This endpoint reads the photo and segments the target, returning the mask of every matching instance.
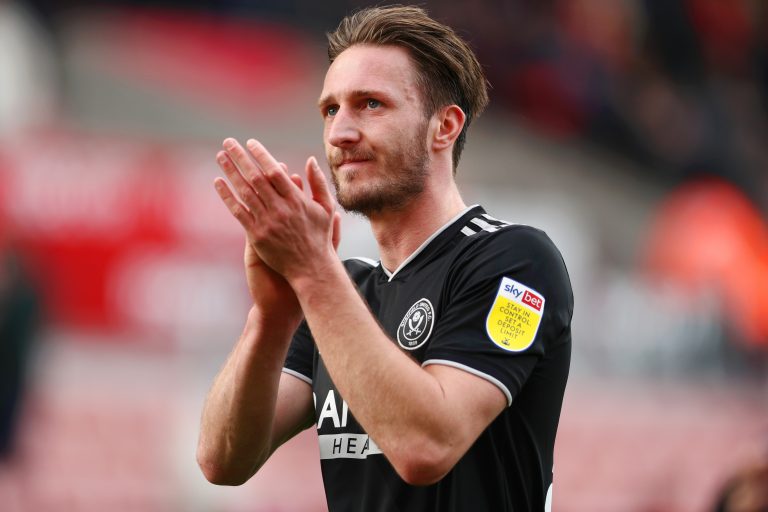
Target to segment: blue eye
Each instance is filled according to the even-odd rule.
[[[335,116],[338,111],[339,107],[337,106],[329,106],[326,110],[326,115],[331,116]]]
[[[377,100],[373,99],[369,99],[368,101],[367,99],[367,107],[370,109],[375,109],[381,106],[381,102]]]

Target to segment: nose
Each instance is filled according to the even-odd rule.
[[[339,108],[336,114],[328,119],[326,126],[326,136],[329,144],[336,147],[347,147],[355,144],[361,140],[361,132],[357,122],[354,117],[349,111],[349,109]]]

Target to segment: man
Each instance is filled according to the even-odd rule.
[[[339,223],[330,189],[314,157],[306,165],[309,196],[304,193],[301,178],[291,175],[254,139],[244,147],[230,138],[216,157],[230,184],[217,177],[216,191],[246,232],[245,267],[253,304],[242,335],[214,383],[204,407],[198,453],[199,464],[211,483],[240,485],[252,476],[278,446],[313,423],[318,430],[322,471],[330,511],[542,511],[550,508],[554,442],[570,360],[570,324],[573,302],[568,276],[559,252],[541,230],[499,222],[477,207],[465,207],[453,178],[469,123],[487,104],[486,80],[472,51],[453,31],[414,7],[369,8],[345,18],[329,39],[330,64],[318,105],[324,120],[324,144],[340,206],[367,215],[380,249],[381,262],[340,261],[335,253]]]

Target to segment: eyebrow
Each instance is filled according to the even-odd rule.
[[[349,93],[350,96],[354,98],[367,97],[374,96],[383,97],[389,100],[390,96],[381,90],[360,89],[358,90],[354,90]],[[329,94],[320,98],[318,101],[318,107],[322,109],[323,107],[335,102],[335,98],[333,94]]]

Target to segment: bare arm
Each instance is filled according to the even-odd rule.
[[[281,371],[289,342],[293,330],[274,328],[270,331],[258,319],[258,312],[252,310],[243,333],[214,382],[204,405],[197,455],[198,462],[207,479],[215,484],[236,485],[244,483],[263,465],[276,448],[312,423],[312,396],[309,384]]]
[[[254,305],[250,312],[243,332],[213,384],[203,408],[197,454],[198,463],[207,479],[216,484],[238,485],[248,480],[280,445],[312,423],[312,394],[308,384],[281,371],[292,335],[301,321],[302,313],[297,298],[285,279],[266,265],[256,251],[252,234],[257,222],[257,212],[264,207],[251,185],[255,173],[261,175],[257,168],[239,166],[224,152],[220,152],[216,157],[232,188],[220,177],[214,182],[219,196],[232,214],[244,228],[246,235],[244,261],[248,286]],[[339,216],[333,218],[331,245],[337,247],[339,240]],[[294,175],[289,178],[301,193],[301,179]],[[238,199],[248,198],[248,206]]]

